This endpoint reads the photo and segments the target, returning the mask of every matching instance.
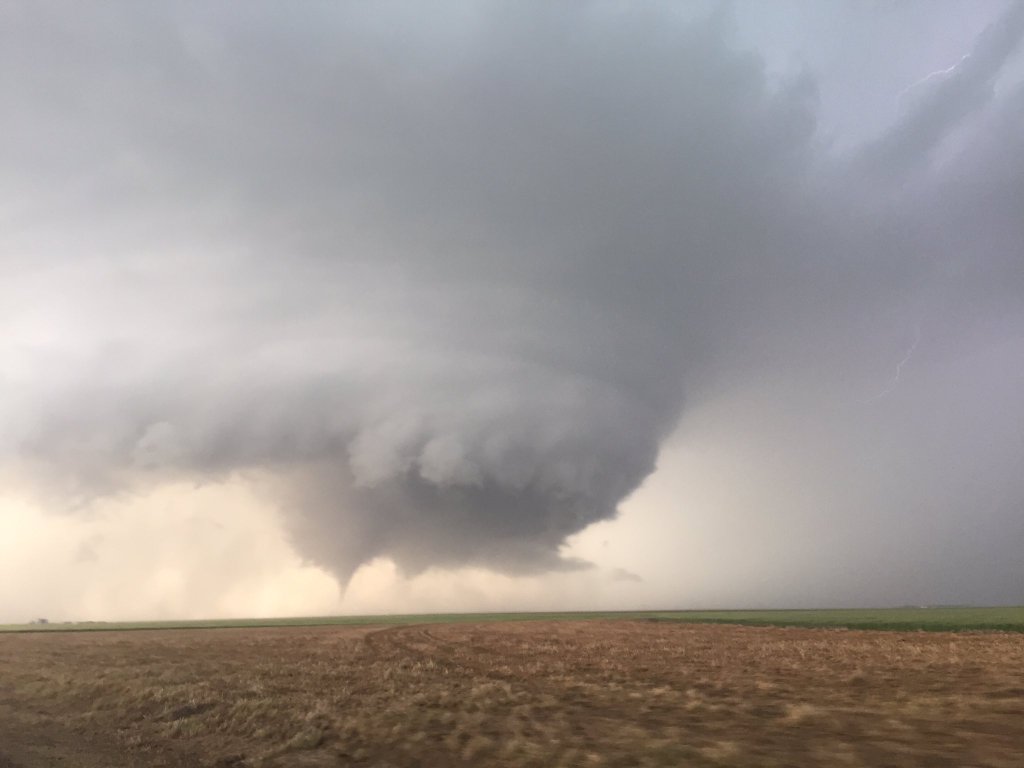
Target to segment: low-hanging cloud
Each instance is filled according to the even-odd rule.
[[[761,58],[734,45],[727,12],[686,20],[670,7],[496,2],[434,9],[398,4],[248,5],[244,14],[220,2],[83,12],[68,4],[32,4],[4,10],[0,92],[14,115],[0,127],[5,223],[0,248],[0,317],[8,330],[0,344],[0,462],[66,505],[184,478],[200,482],[246,472],[269,482],[298,550],[346,580],[360,564],[385,555],[413,574],[432,566],[478,565],[513,573],[579,566],[558,553],[567,536],[615,515],[618,505],[654,469],[661,444],[688,406],[785,370],[798,393],[829,389],[861,406],[886,385],[909,347],[937,370],[980,345],[1019,343],[1023,312],[1024,86],[993,94],[995,77],[1020,44],[1024,6],[1013,4],[966,58],[883,135],[838,156],[816,134],[818,85],[811,71],[770,79]],[[1001,505],[1020,512],[1024,494],[1015,479],[997,474]],[[971,118],[972,140],[936,150]],[[1021,418],[1020,403],[1001,402],[1010,418]]]

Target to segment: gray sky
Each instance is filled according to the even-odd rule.
[[[0,125],[0,620],[449,609],[1024,602],[1024,115],[1024,4],[999,2],[791,3],[548,3],[544,2],[246,4],[14,3],[0,9],[0,91],[8,116]]]

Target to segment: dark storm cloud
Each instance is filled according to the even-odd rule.
[[[71,3],[7,6],[0,48],[0,94],[13,115],[0,127],[5,215],[0,316],[12,329],[3,345],[3,460],[69,500],[136,489],[171,477],[212,478],[239,471],[272,477],[299,550],[345,577],[362,562],[384,554],[412,572],[434,565],[480,564],[511,572],[572,566],[557,555],[566,536],[604,518],[653,470],[661,442],[690,403],[749,385],[764,376],[790,376],[798,398],[827,390],[862,406],[885,388],[920,326],[916,355],[940,372],[983,343],[1015,344],[1021,329],[1022,198],[1021,89],[993,97],[991,84],[1021,39],[1022,7],[1016,4],[891,130],[848,157],[833,157],[815,139],[817,85],[812,72],[770,81],[758,56],[732,46],[727,13],[686,22],[671,7],[527,3],[450,6],[310,4],[286,11],[282,4],[166,6],[106,5],[87,13]],[[977,138],[940,163],[924,157],[971,114]],[[1007,516],[1021,510],[1021,487],[1000,471],[993,474]],[[827,471],[875,477],[839,451]],[[827,426],[838,436],[865,417],[855,409]],[[992,457],[1011,465],[1019,447],[999,441]],[[933,466],[932,446],[909,441],[924,469]],[[1019,419],[1022,407],[1007,392],[998,405]],[[891,499],[916,498],[916,488],[899,484]],[[911,410],[935,407],[926,389]],[[913,525],[927,528],[931,512],[922,507]]]

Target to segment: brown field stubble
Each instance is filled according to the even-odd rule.
[[[1024,636],[993,633],[909,633],[672,624],[632,621],[494,623],[496,624],[37,634],[0,636],[0,768],[163,766],[571,766],[1024,766]]]

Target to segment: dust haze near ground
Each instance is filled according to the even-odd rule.
[[[268,547],[296,580],[331,601],[312,565],[347,583],[360,568],[388,561],[410,580],[471,568],[528,579],[552,572],[566,584],[592,562],[620,587],[613,600],[670,600],[681,566],[666,555],[652,570],[642,550],[662,539],[681,550],[694,529],[716,526],[700,565],[725,560],[714,595],[739,603],[1019,601],[1024,589],[1017,555],[1024,543],[1024,216],[1024,86],[1020,61],[1024,5],[974,5],[975,38],[915,48],[920,60],[887,122],[868,117],[840,142],[831,136],[845,89],[861,100],[843,70],[887,50],[843,49],[845,57],[777,66],[790,34],[813,53],[830,26],[785,5],[796,32],[757,38],[754,5],[677,11],[670,5],[491,3],[423,9],[411,4],[305,6],[300,14],[255,2],[242,17],[228,4],[183,4],[172,9],[114,5],[88,15],[72,3],[15,4],[4,8],[0,92],[13,115],[0,130],[4,224],[0,245],[0,473],[32,506],[87,521],[131,506],[154,511],[165,488],[246,486],[223,519],[242,527],[253,490],[273,509],[253,511],[250,532],[275,524],[295,553]],[[863,14],[838,5],[855,30],[915,31],[915,13],[936,16],[933,39],[955,39],[963,3]],[[155,592],[169,595],[202,571],[227,595],[233,576],[197,567],[183,543],[160,576]],[[618,508],[659,465],[664,467],[635,498],[661,498],[647,530],[615,528]],[[595,552],[601,529],[617,560]],[[676,474],[694,481],[670,498]],[[84,541],[76,557],[106,550]],[[11,526],[26,518],[9,502]]]

